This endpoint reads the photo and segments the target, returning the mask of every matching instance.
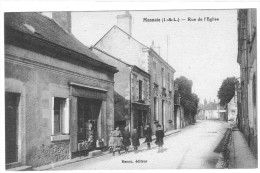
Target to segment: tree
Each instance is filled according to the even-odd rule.
[[[184,112],[185,112],[184,116],[187,118],[189,118],[189,115],[192,114],[192,116],[196,115],[199,101],[199,99],[197,95],[191,92],[192,90],[192,81],[187,78],[183,76],[176,78],[174,82],[178,85],[178,91],[176,91],[176,95],[180,95],[181,97],[181,104],[184,108]]]
[[[233,97],[235,93],[235,88],[236,78],[234,77],[229,77],[224,80],[223,81],[221,87],[219,89],[218,93],[218,97],[220,100],[220,105],[223,106],[224,106],[230,102],[230,101]]]

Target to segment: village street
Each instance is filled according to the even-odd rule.
[[[194,125],[189,126],[181,130],[181,132],[171,135],[165,138],[164,152],[159,154],[157,148],[154,143],[154,141],[151,150],[146,150],[145,146],[141,146],[139,153],[131,152],[127,154],[123,153],[120,155],[112,156],[112,154],[108,154],[103,156],[85,160],[78,162],[66,165],[52,169],[53,170],[72,170],[95,169],[154,169],[158,168],[163,169],[188,169],[186,168],[214,169],[216,165],[218,158],[218,153],[215,153],[214,150],[219,143],[223,136],[225,132],[227,127],[230,126],[226,122],[210,120],[206,120],[202,121],[199,121]],[[132,161],[132,163],[121,163],[124,161]]]

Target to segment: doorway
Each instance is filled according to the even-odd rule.
[[[98,123],[97,123],[101,109],[102,101],[103,100],[91,99],[79,97],[78,100],[78,142],[87,141],[92,137],[93,139],[93,144],[92,149],[96,148],[95,144],[98,137]]]
[[[165,102],[166,101],[162,100],[162,115],[161,113],[162,117],[162,125],[164,131],[165,129]]]
[[[147,122],[147,111],[145,110],[136,110],[137,113],[135,119],[136,120],[134,124],[134,128],[136,128],[138,133],[140,137],[144,137],[144,128]]]
[[[6,164],[17,162],[18,162],[18,111],[19,113],[18,109],[20,98],[20,94],[16,93],[6,92],[5,95],[5,136],[6,156]]]

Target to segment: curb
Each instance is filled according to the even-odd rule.
[[[230,162],[230,155],[232,147],[232,127],[231,127],[227,129],[225,133],[218,146],[216,147],[215,152],[219,152],[220,153],[219,156],[218,161],[216,165],[216,168],[219,169],[225,169],[229,168]]]

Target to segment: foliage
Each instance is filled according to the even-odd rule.
[[[223,106],[229,103],[230,101],[233,97],[235,93],[235,89],[236,79],[235,77],[229,77],[224,80],[223,81],[221,87],[219,89],[218,93],[218,97],[220,100],[220,105]]]
[[[181,98],[181,104],[184,108],[185,114],[187,117],[190,113],[193,115],[194,115],[198,112],[197,111],[199,100],[198,96],[196,94],[192,93],[192,81],[187,78],[183,76],[176,78],[174,82],[178,85],[178,91],[176,91],[176,95],[178,95],[179,94]]]

